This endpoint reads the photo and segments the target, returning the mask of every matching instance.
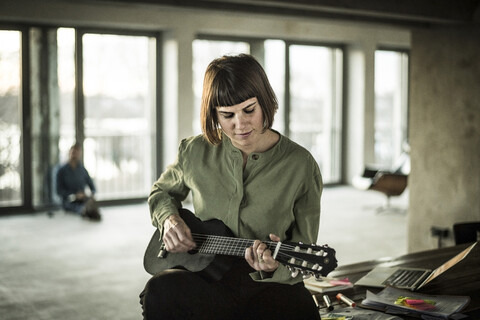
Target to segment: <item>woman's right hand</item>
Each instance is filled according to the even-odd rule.
[[[196,245],[191,234],[190,229],[184,221],[177,213],[168,217],[165,221],[163,227],[163,241],[168,252],[186,252],[194,249]]]

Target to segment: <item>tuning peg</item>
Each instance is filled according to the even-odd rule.
[[[310,272],[305,272],[303,275],[303,279],[307,279],[311,277],[312,275],[312,273]]]
[[[292,278],[295,278],[299,273],[299,269],[295,268],[294,272],[293,270],[291,274]]]
[[[295,258],[292,257],[289,261],[290,264],[295,264],[295,260],[296,262]]]
[[[323,256],[324,255],[324,251],[323,250],[319,250],[321,251],[316,252],[316,256]]]
[[[159,252],[157,256],[159,258],[165,258],[167,253],[167,251],[165,246],[166,245],[162,243],[161,247],[160,248]]]

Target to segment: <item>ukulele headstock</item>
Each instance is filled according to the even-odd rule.
[[[275,259],[286,266],[292,273],[292,277],[296,277],[298,274],[302,274],[306,278],[313,275],[317,277],[321,276],[325,276],[337,267],[337,260],[335,256],[335,250],[327,245],[308,244],[288,242],[282,242]]]

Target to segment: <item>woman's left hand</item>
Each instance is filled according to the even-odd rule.
[[[258,271],[272,272],[276,270],[279,266],[279,262],[273,259],[271,250],[267,248],[267,245],[259,240],[255,240],[253,246],[249,247],[245,250],[245,258],[249,265],[254,269]],[[276,242],[281,241],[279,237],[273,234],[270,234],[270,239]]]

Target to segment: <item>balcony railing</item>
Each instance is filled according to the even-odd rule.
[[[145,135],[140,134],[136,135],[89,136],[84,143],[84,164],[93,179],[97,189],[97,196],[98,200],[109,200],[130,198],[147,197],[152,184],[152,137]]]

